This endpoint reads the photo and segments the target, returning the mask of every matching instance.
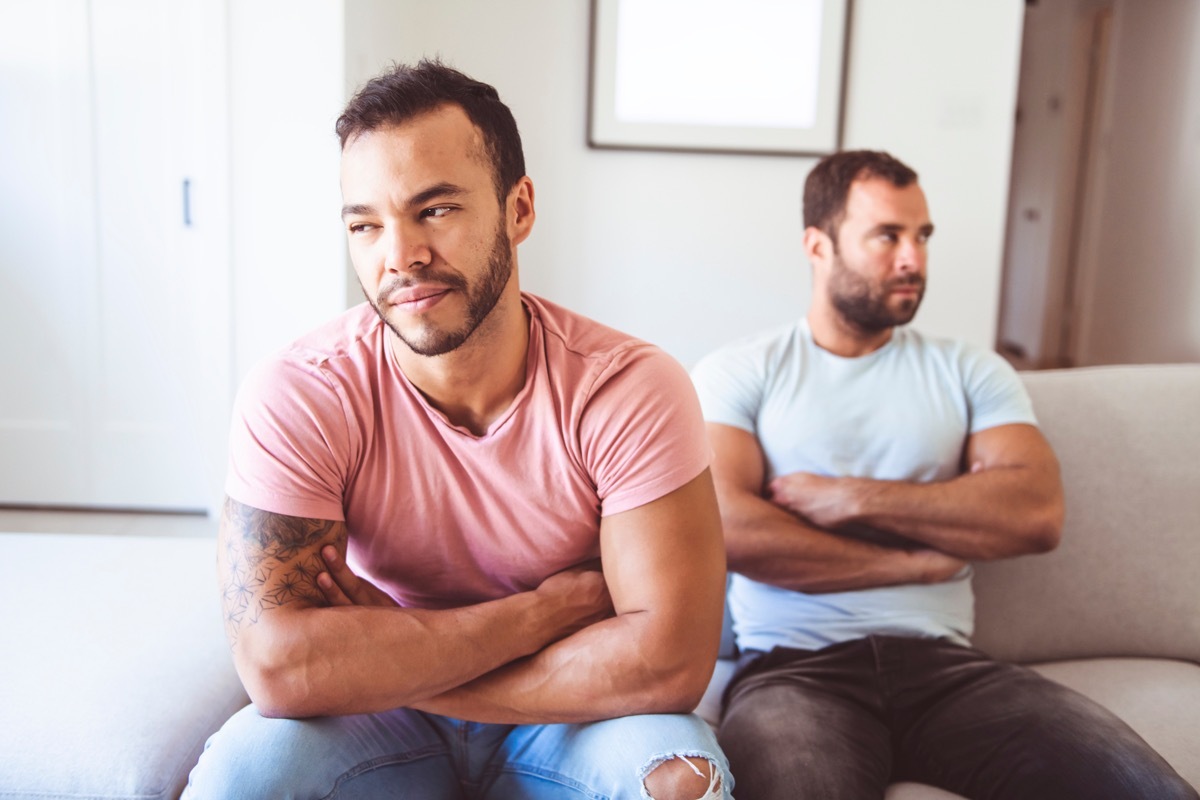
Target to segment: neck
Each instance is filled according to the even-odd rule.
[[[524,386],[529,336],[529,322],[514,281],[512,280],[493,310],[461,347],[440,356],[423,356],[413,353],[390,329],[388,333],[398,363],[406,376],[432,406],[444,414],[452,424],[465,428],[477,436],[485,434],[492,423],[507,410]]]
[[[864,356],[881,348],[892,338],[894,328],[890,327],[877,331],[867,331],[847,320],[834,308],[826,303],[818,303],[815,299],[807,317],[814,341],[819,347],[840,357],[853,358]]]

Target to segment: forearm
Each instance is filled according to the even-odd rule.
[[[265,716],[301,717],[363,713],[410,705],[474,679],[540,649],[561,633],[561,621],[552,618],[532,591],[470,607],[441,611],[376,607],[290,608],[277,610],[243,632],[234,651],[236,665],[250,696]]]
[[[726,571],[719,510],[707,470],[682,488],[645,506],[604,518],[601,525],[601,547],[605,576],[617,616],[595,623],[525,659],[520,660],[418,706],[429,711],[478,721],[517,723],[581,722],[635,714],[689,712],[697,705],[710,680],[720,644]]]
[[[929,550],[889,546],[823,530],[797,517],[774,503],[735,488],[728,488],[720,494],[729,569],[761,582],[805,593],[823,593],[944,580],[958,570],[955,560]]]
[[[478,722],[518,724],[577,723],[636,714],[689,712],[696,706],[712,674],[719,643],[719,623],[706,633],[704,644],[682,643],[654,624],[649,613],[638,612],[606,620],[559,641],[528,658],[518,660],[473,681],[413,705],[420,710]],[[691,630],[687,638],[695,641],[697,631]]]
[[[1032,479],[1025,467],[1003,467],[965,474],[949,481],[933,483],[847,479],[853,496],[844,523],[864,525],[898,534],[963,559],[986,560],[1047,551],[1056,546],[1062,522],[1062,508],[1055,482]]]

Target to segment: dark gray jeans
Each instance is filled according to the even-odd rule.
[[[756,800],[864,800],[883,797],[888,783],[905,780],[927,783],[974,799],[1048,800],[1197,799],[1197,794],[1145,741],[1114,715],[1088,699],[1025,668],[993,660],[978,651],[940,640],[874,636],[813,651],[782,648],[744,655],[725,695],[725,707],[718,737],[736,781],[738,796]]]

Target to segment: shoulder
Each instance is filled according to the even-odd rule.
[[[308,363],[317,366],[330,362],[342,360],[356,360],[379,355],[377,351],[380,343],[387,340],[381,335],[383,323],[372,307],[364,302],[353,307],[297,339],[282,349],[277,355],[279,359]]]
[[[533,294],[523,293],[522,300],[543,330],[548,347],[568,352],[579,358],[590,359],[603,358],[612,353],[627,348],[646,344],[645,342],[581,314]]]
[[[258,362],[250,369],[243,381],[239,393],[239,406],[257,402],[272,405],[307,405],[324,400],[332,400],[344,393],[343,386],[356,382],[365,366],[383,356],[380,345],[387,340],[380,332],[381,321],[369,305],[363,302],[297,339]]]
[[[592,480],[604,516],[609,517],[663,497],[698,476],[708,464],[708,450],[699,403],[687,373],[677,360],[656,346],[532,295],[522,296],[540,328],[546,375],[556,415],[566,421],[570,446],[583,472]]]
[[[909,356],[919,360],[929,380],[941,380],[944,391],[961,393],[971,410],[972,431],[1009,423],[1036,423],[1029,397],[1017,371],[1001,356],[992,350],[960,340],[926,336],[915,330],[904,329],[898,333]]]
[[[992,350],[966,341],[947,337],[930,336],[916,329],[907,327],[896,330],[897,350],[909,358],[914,358],[929,364],[951,371],[965,380],[980,373],[1002,373],[1016,380],[1016,372],[999,354]]]
[[[559,381],[567,381],[580,388],[594,387],[622,374],[632,371],[652,380],[652,373],[683,371],[677,361],[658,347],[537,296],[525,293],[523,299],[541,329],[547,367]]]
[[[740,338],[719,348],[700,359],[692,370],[692,376],[699,386],[721,376],[735,376],[742,381],[757,376],[762,379],[779,374],[782,366],[802,357],[807,328],[802,320]]]

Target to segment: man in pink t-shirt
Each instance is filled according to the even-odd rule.
[[[336,125],[342,146],[343,217],[354,267],[369,302],[352,309],[257,367],[242,386],[235,410],[218,560],[227,628],[237,669],[253,701],[212,737],[189,782],[185,797],[626,798],[725,798],[734,784],[710,729],[690,712],[707,685],[716,657],[723,609],[724,551],[701,414],[687,373],[662,351],[519,290],[515,250],[534,225],[533,195],[515,123],[494,90],[436,62],[395,68],[368,83],[349,104]]]

